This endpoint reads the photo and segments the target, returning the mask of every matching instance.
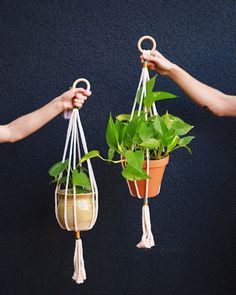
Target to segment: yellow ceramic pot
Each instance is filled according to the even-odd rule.
[[[76,194],[76,199],[75,203],[76,209],[76,222],[78,230],[84,230],[88,229],[88,228],[91,223],[93,216],[93,194],[91,193],[86,193],[82,194]],[[69,192],[67,196],[67,223],[70,230],[75,230],[74,215],[74,198],[73,193]],[[64,217],[65,217],[64,213],[65,203],[65,191],[62,190],[57,192],[59,202],[58,203],[57,212],[60,225],[65,229],[66,229],[65,221]]]

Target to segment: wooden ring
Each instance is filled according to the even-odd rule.
[[[144,40],[149,40],[151,41],[153,45],[151,50],[156,50],[156,42],[154,38],[150,36],[145,36],[141,37],[138,41],[137,46],[140,52],[142,53],[144,49],[142,49],[141,44]]]
[[[87,87],[87,88],[85,89],[89,91],[91,87],[90,84],[90,83],[87,79],[81,78],[78,79],[73,83],[72,88],[76,88],[77,84],[81,82],[84,82],[85,83]]]

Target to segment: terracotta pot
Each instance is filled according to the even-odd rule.
[[[92,220],[93,216],[93,205],[92,201],[93,195],[92,193],[86,193],[82,194],[77,194],[76,197],[76,223],[79,231],[80,230],[86,230],[89,226]],[[67,198],[67,223],[70,230],[75,230],[74,215],[74,206],[73,193],[68,193]],[[62,227],[62,228],[66,229],[65,221],[64,217],[65,197],[65,191],[63,190],[57,192],[59,202],[58,203],[57,211],[59,222]]]
[[[163,177],[166,166],[168,164],[169,160],[169,156],[166,157],[166,158],[158,160],[150,160],[149,163],[149,175],[152,179],[149,179],[148,192],[148,197],[154,197],[159,194],[161,186],[161,182]],[[136,181],[138,187],[139,193],[141,197],[145,197],[146,187],[146,180],[138,180],[140,181]],[[130,187],[130,191],[131,195],[137,197],[137,192],[136,190],[134,181],[128,181]],[[147,161],[144,161],[143,169],[146,170],[147,168]]]

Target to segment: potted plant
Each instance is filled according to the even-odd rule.
[[[165,168],[169,161],[169,154],[174,151],[180,148],[185,148],[191,155],[191,150],[188,145],[193,140],[194,136],[186,136],[189,131],[194,127],[185,122],[180,118],[166,112],[163,116],[159,114],[153,115],[150,111],[154,102],[163,100],[176,98],[176,95],[167,92],[157,91],[153,91],[157,75],[155,76],[146,83],[146,96],[144,97],[143,104],[144,107],[141,113],[135,112],[132,118],[130,114],[119,114],[114,121],[111,113],[108,122],[106,132],[106,141],[109,147],[108,154],[108,159],[103,158],[98,150],[94,150],[87,153],[81,160],[81,164],[89,158],[98,157],[105,161],[116,163],[121,163],[123,168],[122,175],[128,182],[131,195],[137,196],[137,190],[135,184],[136,183],[138,187],[140,196],[145,198],[146,180],[149,179],[148,193],[148,197],[155,197],[160,191],[161,183]],[[115,153],[120,154],[120,160],[113,160]],[[142,89],[141,87],[136,96],[138,101],[141,94]],[[149,158],[149,171],[147,171],[147,151]],[[147,113],[151,113],[148,117]]]
[[[58,204],[57,209],[57,213],[58,221],[62,228],[66,229],[66,221],[68,226],[70,230],[75,230],[74,217],[74,203],[76,208],[76,222],[77,226],[80,230],[84,230],[88,228],[92,220],[93,216],[93,208],[94,204],[93,199],[93,194],[91,184],[88,175],[87,169],[79,165],[74,169],[69,169],[68,165],[70,160],[67,160],[63,162],[57,162],[49,169],[48,173],[53,179],[51,183],[56,183],[59,185],[59,189],[57,191]],[[67,192],[66,189],[66,183],[68,177],[68,181]],[[67,212],[65,217],[65,203],[66,205],[66,212]],[[75,197],[75,203],[74,200],[74,195]]]

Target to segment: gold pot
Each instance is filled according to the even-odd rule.
[[[93,194],[91,193],[85,193],[83,194],[76,194],[76,199],[75,203],[76,207],[76,222],[78,230],[87,230],[92,221],[93,217]],[[75,232],[74,213],[74,198],[73,193],[69,192],[67,196],[67,223],[70,230],[74,230]],[[58,200],[57,213],[60,225],[62,226],[62,228],[66,229],[65,220],[64,210],[65,206],[65,191],[63,190],[57,192]]]

